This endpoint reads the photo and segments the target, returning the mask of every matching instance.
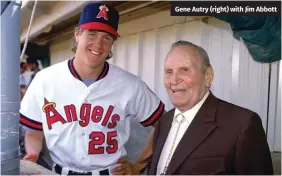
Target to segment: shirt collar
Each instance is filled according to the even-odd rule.
[[[83,81],[80,76],[77,72],[74,67],[74,63],[73,63],[75,58],[68,60],[68,66],[71,74],[77,79],[81,81]],[[102,71],[97,78],[96,81],[103,79],[108,74],[109,70],[109,65],[107,61],[105,61],[104,66]]]
[[[190,123],[191,123],[197,113],[207,98],[210,93],[209,91],[208,91],[201,100],[201,101],[197,103],[194,107],[182,113],[184,115],[185,119],[186,120]],[[179,109],[175,108],[174,119],[177,115],[181,114],[181,111]]]

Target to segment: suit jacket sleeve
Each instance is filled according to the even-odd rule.
[[[235,168],[236,174],[241,174],[245,175],[250,174],[261,175],[265,174],[272,175],[273,173],[273,169],[271,157],[266,137],[261,121],[260,117],[254,113],[255,114],[248,119],[246,124],[242,126],[242,129],[237,143],[235,163]]]

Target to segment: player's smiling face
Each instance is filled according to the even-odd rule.
[[[109,54],[110,51],[114,41],[114,39],[111,35],[107,33],[102,31],[90,30],[82,30],[84,31],[79,31],[75,33],[76,41],[78,43],[77,48],[77,56],[78,56],[85,61],[82,61],[89,66],[94,68],[100,66],[104,61]]]

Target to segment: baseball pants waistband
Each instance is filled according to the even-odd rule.
[[[77,172],[70,170],[66,171],[65,169],[64,171],[64,168],[56,164],[55,163],[54,170],[57,174],[64,175],[110,175],[109,169],[102,170],[100,171],[84,172]]]

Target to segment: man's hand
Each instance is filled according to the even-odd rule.
[[[26,155],[25,156],[23,159],[24,160],[32,161],[32,162],[36,163],[39,157],[39,154],[37,153],[29,153]]]
[[[136,162],[137,163],[131,163],[127,161],[124,157],[119,159],[116,164],[118,164],[120,165],[111,170],[112,174],[117,175],[140,175],[144,172],[148,165],[152,155],[153,140],[154,132],[154,128],[152,128],[152,129],[149,136],[142,153]]]
[[[135,164],[129,162],[123,157],[119,159],[116,164],[118,164],[120,165],[111,170],[112,174],[115,175],[140,175],[139,166],[136,162]]]

